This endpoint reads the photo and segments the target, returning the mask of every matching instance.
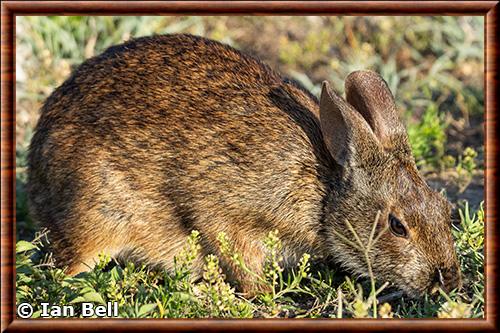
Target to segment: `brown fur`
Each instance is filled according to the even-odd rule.
[[[401,239],[386,231],[372,252],[374,269],[378,279],[392,281],[410,293],[417,294],[426,290],[434,283],[437,267],[446,273],[445,288],[459,285],[459,273],[450,231],[449,207],[445,199],[428,188],[416,170],[403,127],[397,118],[392,96],[381,78],[373,72],[354,72],[346,81],[347,103],[325,85],[320,104],[309,92],[256,60],[220,43],[189,35],[170,35],[136,39],[110,48],[101,55],[84,62],[46,101],[30,147],[29,164],[29,196],[33,216],[49,229],[57,262],[74,274],[91,267],[99,251],[140,260],[169,269],[191,230],[196,229],[202,234],[202,255],[218,252],[216,235],[224,230],[252,270],[261,271],[264,253],[261,240],[270,230],[278,229],[290,263],[304,252],[333,256],[343,265],[362,275],[367,273],[361,253],[343,243],[331,230],[335,228],[352,239],[344,224],[345,218],[352,223],[363,240],[367,240],[376,211],[381,209],[380,230],[386,225],[389,212],[396,214],[410,230],[410,239]],[[252,292],[258,288],[253,280],[223,260],[227,275],[240,283],[242,290]],[[196,263],[198,274],[202,264],[201,256]]]

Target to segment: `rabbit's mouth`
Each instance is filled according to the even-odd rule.
[[[438,293],[440,289],[446,292],[450,292],[452,290],[456,288],[461,289],[462,283],[459,268],[452,268],[448,269],[444,268],[436,268],[431,281],[428,291],[430,294],[434,294]]]
[[[431,292],[435,287],[437,282],[432,279],[428,279],[426,283],[420,279],[416,278],[417,279],[412,279],[403,281],[399,281],[394,284],[394,288],[399,290],[402,294],[411,299],[416,300],[420,299],[427,294],[432,294]]]
[[[440,291],[448,292],[456,288],[461,288],[461,280],[459,275],[451,277],[450,276],[445,269],[437,268],[429,277],[427,283],[422,286],[417,286],[413,283],[408,283],[400,284],[398,287],[403,291],[405,295],[413,299],[417,299],[422,298],[425,294],[433,295],[437,295]]]

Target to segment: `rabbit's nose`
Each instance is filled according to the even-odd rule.
[[[434,273],[432,288],[432,292],[436,292],[438,287],[443,289],[444,291],[448,292],[456,288],[460,289],[462,287],[462,283],[459,268],[457,267],[452,267],[448,268],[437,268]]]

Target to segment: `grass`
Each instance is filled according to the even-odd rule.
[[[210,317],[326,317],[331,318],[372,317],[393,318],[450,317],[484,317],[484,212],[480,203],[483,199],[484,137],[482,126],[484,110],[483,75],[484,21],[482,17],[209,17],[128,17],[29,16],[16,18],[16,229],[17,302],[70,304],[85,301],[99,302],[119,301],[121,317],[187,318]],[[75,277],[66,276],[62,270],[53,267],[50,256],[45,257],[47,237],[30,218],[25,191],[27,150],[40,106],[54,88],[61,84],[79,63],[113,45],[133,37],[155,34],[179,32],[193,33],[218,40],[255,55],[279,71],[299,81],[314,94],[319,95],[322,80],[327,79],[341,93],[346,74],[357,69],[372,69],[382,74],[394,94],[408,133],[413,152],[420,171],[439,190],[444,188],[458,210],[453,230],[466,287],[461,291],[416,300],[391,298],[392,289],[373,279],[359,281],[314,257],[305,256],[294,270],[283,271],[277,249],[281,246],[278,234],[270,234],[264,242],[269,251],[264,275],[255,278],[270,286],[270,292],[246,300],[226,282],[217,257],[207,256],[205,264],[205,273],[200,281],[192,281],[189,267],[202,235],[192,234],[173,272],[153,271],[129,262],[121,266],[105,256],[93,270]],[[241,258],[229,250],[231,245],[220,235],[220,244],[237,264]],[[370,245],[356,242],[352,245],[369,252]]]
[[[25,302],[35,305],[44,302],[63,305],[85,302],[104,304],[109,301],[119,303],[119,316],[126,318],[203,318],[207,317],[228,318],[279,317],[312,318],[324,317],[329,318],[394,318],[419,317],[463,318],[484,316],[484,254],[484,212],[482,207],[473,214],[466,203],[460,211],[461,222],[453,230],[464,279],[464,287],[462,291],[414,300],[401,298],[380,302],[384,298],[390,297],[391,293],[386,292],[387,283],[379,283],[373,279],[357,281],[327,266],[313,266],[310,254],[304,254],[296,267],[288,271],[284,271],[279,253],[282,245],[276,232],[271,232],[263,242],[267,250],[264,273],[260,275],[248,270],[242,260],[241,254],[235,253],[224,234],[219,234],[219,242],[223,255],[227,255],[238,265],[254,275],[256,280],[268,286],[268,291],[246,300],[227,282],[219,264],[219,259],[212,254],[206,255],[202,279],[195,281],[191,275],[191,266],[200,249],[199,242],[202,235],[195,231],[188,237],[183,253],[175,260],[175,269],[170,272],[150,269],[130,263],[121,266],[113,262],[109,257],[103,256],[92,270],[73,277],[67,276],[62,269],[54,268],[50,256],[43,256],[41,251],[47,242],[46,233],[41,233],[32,242],[18,241],[16,247],[17,291],[16,295],[18,304]],[[374,235],[368,244],[352,244],[367,253],[378,238]],[[40,316],[41,308],[35,307],[34,317]],[[368,268],[371,262],[366,255]]]

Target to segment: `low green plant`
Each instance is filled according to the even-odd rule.
[[[459,157],[457,167],[457,172],[461,173],[462,172],[469,174],[467,175],[472,175],[473,171],[475,170],[477,166],[475,158],[476,159],[478,155],[478,154],[473,148],[469,147],[468,147],[464,150],[463,155]]]
[[[469,304],[459,300],[452,300],[447,294],[440,290],[441,295],[446,299],[446,302],[441,305],[440,309],[437,314],[437,318],[469,318],[471,315],[471,309],[474,304]]]
[[[476,212],[471,212],[468,201],[465,201],[459,211],[461,224],[453,227],[453,231],[456,241],[456,246],[464,279],[464,284],[468,286],[466,296],[474,302],[474,306],[471,311],[472,317],[480,317],[484,311],[484,243],[485,239],[484,224],[485,219],[484,206],[482,202]]]
[[[257,296],[258,302],[261,302],[272,316],[276,315],[281,311],[280,302],[286,299],[288,295],[292,294],[296,295],[305,294],[314,297],[308,287],[302,284],[302,281],[310,276],[310,255],[306,253],[300,259],[295,270],[291,270],[287,275],[283,274],[284,270],[282,263],[283,258],[281,254],[282,248],[282,244],[279,238],[277,231],[271,231],[263,241],[266,249],[266,254],[263,272],[260,274],[253,271],[248,267],[243,258],[234,248],[228,239],[226,234],[222,232],[218,234],[218,239],[222,254],[227,257],[239,268],[254,278],[262,286],[264,290],[268,289],[271,292],[265,292]]]
[[[468,147],[463,151],[462,155],[458,157],[458,161],[456,166],[456,170],[458,175],[458,179],[457,182],[459,186],[459,192],[461,193],[465,190],[472,180],[475,171],[477,167],[476,159],[478,154],[472,147]]]
[[[40,302],[62,305],[75,304],[83,302],[90,302],[103,305],[107,302],[117,302],[119,306],[119,317],[130,318],[189,318],[212,317],[250,317],[251,308],[246,300],[235,297],[234,290],[225,283],[213,257],[208,257],[204,269],[205,273],[200,283],[194,283],[191,266],[199,248],[197,232],[193,232],[187,241],[186,248],[176,260],[177,265],[172,272],[149,270],[143,265],[137,266],[130,261],[123,266],[117,265],[110,269],[106,269],[112,263],[109,257],[101,256],[93,269],[73,277],[66,275],[63,270],[54,267],[52,262],[44,262],[36,263],[33,258],[43,246],[42,241],[46,234],[39,235],[33,242],[19,241],[16,247],[16,279],[16,303],[30,303],[36,308],[32,318],[38,318],[41,313]]]
[[[427,165],[438,168],[444,156],[446,140],[446,123],[442,114],[439,114],[437,106],[431,104],[425,110],[419,123],[410,123],[408,127],[408,136],[417,165],[421,167]]]

